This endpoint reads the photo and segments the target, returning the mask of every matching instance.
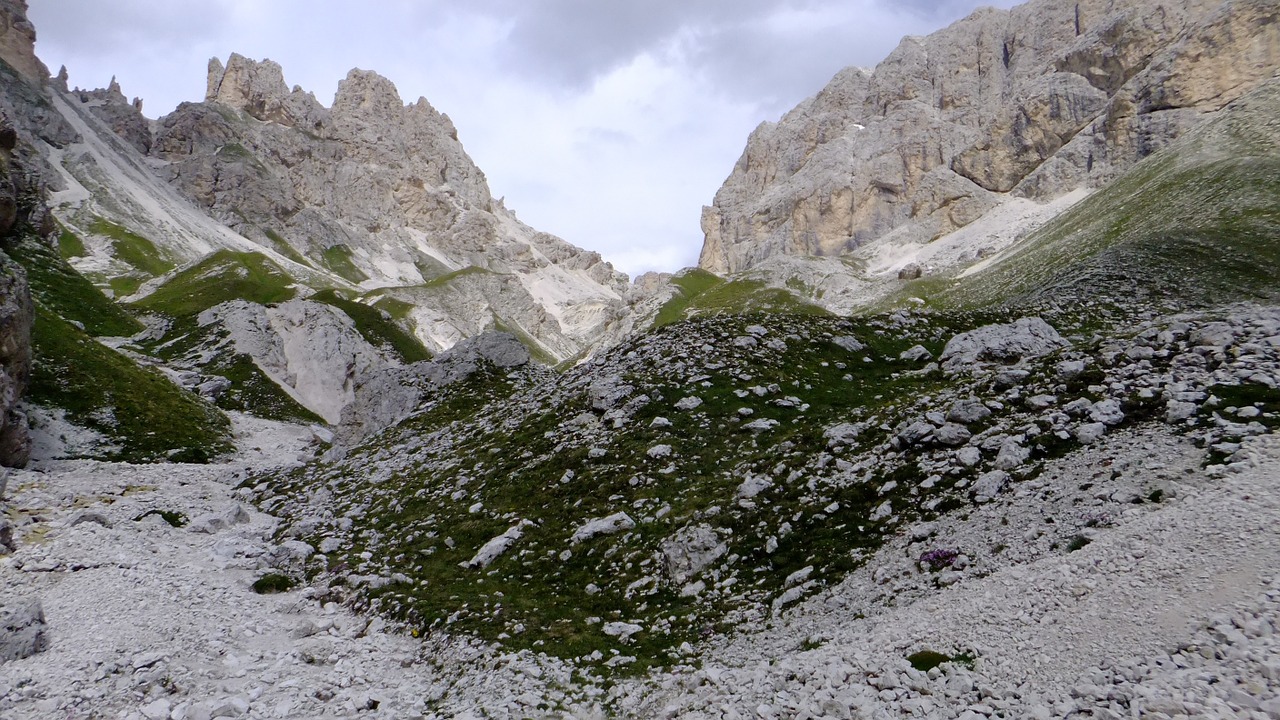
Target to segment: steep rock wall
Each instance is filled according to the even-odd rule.
[[[1008,11],[984,9],[926,38],[907,37],[873,72],[849,68],[776,123],[762,123],[702,220],[705,239],[699,266],[718,273],[744,271],[775,255],[838,255],[906,224],[917,223],[928,236],[937,237],[977,220],[1007,194],[1047,200],[1081,186],[1098,187],[1272,75],[1280,64],[1280,8],[1269,0],[1192,0],[1177,3],[1154,0],[1034,0]]]

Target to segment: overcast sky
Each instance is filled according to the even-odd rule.
[[[328,106],[340,80],[352,66],[376,71],[394,81],[406,103],[423,96],[453,119],[466,150],[487,176],[492,192],[528,224],[598,252],[632,277],[646,270],[672,271],[696,263],[702,240],[698,219],[742,152],[748,134],[761,121],[772,120],[817,91],[842,67],[877,65],[904,35],[931,33],[982,5],[1011,6],[1011,0],[411,0],[54,0],[30,0],[29,16],[38,29],[37,54],[54,71],[66,64],[72,86],[104,88],[114,74],[128,97],[142,97],[147,117],[164,116],[180,102],[203,100],[208,59],[236,53],[281,63],[288,83],[311,91]]]

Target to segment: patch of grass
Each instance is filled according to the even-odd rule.
[[[288,576],[276,573],[263,575],[252,584],[251,588],[255,593],[262,594],[272,594],[285,592],[293,588],[296,583],[293,579]]]
[[[267,419],[289,422],[326,425],[327,421],[298,402],[265,374],[247,354],[231,354],[217,359],[205,366],[202,370],[224,377],[231,382],[231,387],[218,397],[217,404],[221,409],[240,411]]]
[[[1084,548],[1092,542],[1089,538],[1083,535],[1075,535],[1070,540],[1067,547],[1068,552],[1074,552]]]
[[[287,301],[295,297],[294,279],[265,256],[258,253],[242,253],[220,250],[178,273],[150,294],[138,301],[135,306],[144,310],[163,313],[175,317],[197,316],[202,311],[229,300],[242,299],[265,305]]]
[[[134,521],[141,521],[150,516],[159,516],[168,524],[173,527],[178,528],[184,527],[188,523],[188,519],[186,515],[177,511],[157,509],[151,509],[133,518]]]
[[[129,336],[141,331],[142,325],[126,309],[109,299],[86,278],[69,265],[56,251],[35,239],[25,239],[11,248],[8,253],[25,268],[34,301],[64,319],[81,323],[88,334],[96,336]]]
[[[972,669],[976,658],[970,654],[964,653],[951,656],[932,650],[921,650],[906,657],[907,661],[919,672],[927,672],[945,663],[952,662]]]
[[[491,271],[481,267],[469,266],[464,268],[441,275],[430,280],[422,285],[423,288],[437,288],[447,285],[460,278],[471,275],[482,274],[495,274]]]
[[[65,409],[69,420],[103,434],[119,448],[110,452],[106,459],[134,462],[208,462],[232,449],[229,421],[220,411],[192,394],[181,389],[154,370],[141,368],[128,358],[104,346],[42,305],[38,305],[33,333],[33,371],[27,400],[37,404]]]
[[[107,237],[112,241],[113,254],[119,260],[150,276],[164,275],[175,267],[175,263],[150,240],[108,220],[97,218],[90,227],[93,233]]]
[[[390,312],[343,297],[336,290],[330,289],[317,293],[309,298],[314,301],[328,304],[341,310],[354,321],[357,331],[372,345],[390,350],[404,362],[409,363],[431,359],[432,355],[415,337],[397,324]]]
[[[273,249],[280,254],[293,261],[304,266],[313,267],[311,263],[300,253],[282,236],[278,233],[270,229],[263,230],[265,235],[271,242]]]
[[[324,267],[350,282],[357,284],[369,279],[367,275],[356,266],[352,260],[352,251],[347,245],[334,245],[323,250],[320,261]]]
[[[830,315],[825,309],[807,302],[788,290],[767,286],[763,281],[744,279],[727,281],[703,270],[693,269],[673,279],[673,283],[679,288],[678,293],[661,308],[655,317],[653,327],[657,328],[696,315],[767,313],[822,316]]]
[[[77,257],[83,257],[88,254],[87,249],[80,238],[73,232],[59,223],[60,234],[58,240],[58,248],[60,256],[64,259],[69,259]]]

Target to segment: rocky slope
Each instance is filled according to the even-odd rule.
[[[159,121],[151,154],[163,162],[158,171],[202,208],[243,235],[367,291],[377,289],[377,299],[413,305],[406,318],[431,350],[438,352],[465,338],[501,324],[523,333],[541,351],[560,361],[584,351],[621,323],[628,281],[598,257],[524,225],[489,193],[485,177],[464,152],[451,121],[422,98],[406,106],[389,80],[368,71],[353,70],[341,83],[330,109],[299,88],[288,91],[280,66],[232,55],[226,65],[211,60],[205,102],[185,105]]]
[[[1032,1],[1007,11],[984,9],[926,38],[908,38],[872,72],[852,67],[841,72],[823,90],[776,122],[761,125],[702,220],[706,238],[699,265],[720,274],[751,269],[778,255],[840,256],[898,229],[898,237],[925,243],[978,220],[1012,197],[1049,201],[1077,188],[1102,187],[1135,162],[1162,147],[1272,75],[1280,64],[1280,41],[1275,4],[1264,0],[1200,0],[1170,4],[1145,0]]]

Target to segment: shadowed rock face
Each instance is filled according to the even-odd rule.
[[[0,466],[19,467],[25,465],[31,451],[26,417],[16,407],[27,387],[30,378],[32,357],[31,336],[34,310],[24,269],[4,255],[0,253]],[[9,249],[21,234],[47,235],[53,228],[40,188],[31,186],[31,181],[14,155],[17,134],[11,126],[0,126],[0,248]]]
[[[1008,11],[984,9],[926,38],[908,38],[872,72],[851,67],[837,74],[828,86],[775,123],[762,123],[701,221],[706,238],[699,266],[718,273],[746,270],[775,255],[838,255],[906,224],[918,224],[934,238],[971,223],[993,207],[1004,193],[1047,200],[1079,187],[1099,187],[1272,75],[1280,57],[1279,9],[1269,0],[1160,2],[1152,0],[1035,0]]]

